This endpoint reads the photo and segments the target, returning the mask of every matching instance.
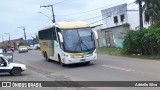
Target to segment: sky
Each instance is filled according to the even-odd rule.
[[[24,26],[26,29],[27,39],[30,39],[35,36],[40,29],[48,25],[51,25],[52,23],[51,18],[52,20],[52,17],[51,8],[40,8],[40,5],[53,5],[55,16],[56,21],[83,21],[81,20],[85,21],[90,24],[91,23],[96,22],[98,22],[94,25],[102,23],[100,20],[102,19],[101,15],[101,11],[102,9],[106,9],[120,4],[127,3],[129,4],[134,2],[136,0],[1,0],[0,7],[0,27],[1,25],[0,34],[0,41],[2,41],[2,36],[4,40],[8,40],[8,35],[3,33],[10,33],[10,38],[12,39],[21,38],[23,37],[24,39],[24,34],[22,29],[16,27],[20,27]],[[137,9],[137,5],[136,4],[132,4],[127,8],[132,9]],[[42,13],[37,13],[40,12]]]

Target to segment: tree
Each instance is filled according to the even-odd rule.
[[[148,23],[151,23],[152,25],[159,22],[160,18],[160,0],[142,0],[140,1],[144,2],[143,9],[145,21]],[[136,0],[137,4],[139,1],[140,0]]]
[[[39,39],[37,35],[36,36],[35,38],[33,37],[32,36],[33,40],[33,44],[38,44],[39,43]]]
[[[18,46],[30,46],[28,45],[30,44],[25,41],[21,41]]]

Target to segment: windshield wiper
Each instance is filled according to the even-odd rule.
[[[84,43],[81,39],[81,43],[87,48],[88,51],[89,49],[85,43],[84,45]]]
[[[80,36],[77,44],[77,45],[74,50],[74,52],[81,43],[81,38]]]
[[[86,44],[85,45],[82,39],[81,38],[80,36],[79,38],[78,43],[75,49],[74,48],[74,52],[80,44],[83,44],[83,46],[85,46],[87,49],[88,51],[89,49]],[[82,46],[80,46],[81,48],[82,51]]]

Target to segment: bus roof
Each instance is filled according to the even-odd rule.
[[[82,28],[89,27],[89,26],[86,22],[78,21],[76,22],[58,22],[57,21],[56,26],[62,29],[66,29],[77,28]]]
[[[49,26],[43,28],[42,30],[48,29],[54,27],[55,26],[62,29],[67,29],[78,28],[82,28],[89,27],[89,26],[86,22],[80,21],[76,21],[78,22],[57,22]]]

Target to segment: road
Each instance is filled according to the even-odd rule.
[[[89,65],[82,64],[68,65],[64,67],[62,67],[56,62],[47,62],[42,56],[40,52],[41,51],[37,51],[33,50],[34,51],[30,51],[27,53],[22,53],[20,54],[16,52],[14,54],[14,60],[17,62],[23,63],[27,65],[27,67],[33,71],[33,72],[40,73],[40,75],[41,75],[48,78],[53,78],[54,76],[54,80],[59,81],[71,81],[69,80],[78,81],[160,81],[160,61],[156,60],[149,60],[137,59],[133,58],[119,57],[107,55],[98,55],[98,60],[95,62],[93,62]],[[127,90],[130,88],[108,88],[108,90]],[[144,90],[151,90],[151,88],[144,88]],[[152,90],[159,90],[159,88],[152,88]],[[26,74],[25,76],[29,75],[33,75],[31,73],[30,74]],[[139,90],[142,90],[142,88],[139,88]],[[28,72],[26,71],[25,71],[24,74]],[[134,89],[137,90],[138,90],[138,88]]]

